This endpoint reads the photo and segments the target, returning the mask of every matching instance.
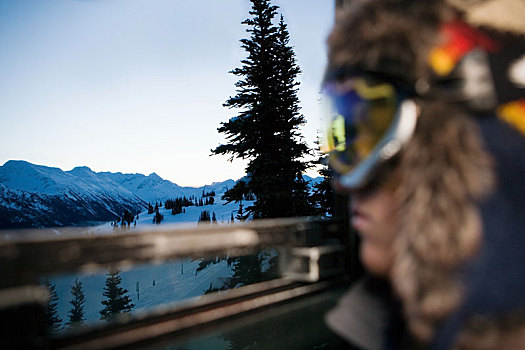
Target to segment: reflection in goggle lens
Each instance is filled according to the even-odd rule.
[[[324,91],[328,104],[328,123],[326,133],[326,151],[331,152],[330,161],[332,168],[340,175],[348,173],[358,164],[369,155],[383,138],[394,119],[397,106],[396,92],[393,86],[387,83],[375,83],[365,78],[354,78],[343,83],[332,83],[326,86]]]

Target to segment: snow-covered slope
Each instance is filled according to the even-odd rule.
[[[206,265],[206,259],[186,259],[166,262],[160,265],[142,265],[136,266],[129,270],[121,272],[122,284],[134,305],[132,313],[155,310],[155,308],[166,304],[172,306],[203,295],[210,288],[222,289],[244,285],[242,279],[233,285],[231,280],[235,273],[235,267],[227,262],[216,257],[209,257],[207,261],[215,261]],[[103,308],[102,303],[107,270],[95,272],[56,276],[51,276],[50,281],[55,285],[58,299],[57,311],[62,320],[63,327],[68,319],[68,313],[71,308],[71,288],[76,278],[81,282],[86,301],[84,307],[86,320],[88,324],[100,319],[100,312]],[[185,207],[185,212],[180,214],[172,215],[170,210],[159,208],[159,212],[165,217],[160,225],[171,225],[179,223],[189,226],[197,226],[201,211],[208,211],[216,216],[218,225],[228,225],[232,214],[236,215],[239,205],[235,203],[226,203],[216,195],[217,202],[210,205]],[[108,223],[97,227],[93,232],[100,234],[104,232],[110,233],[114,230],[131,231],[153,225],[153,215],[143,211],[139,216],[136,226],[132,224],[130,228],[117,226],[113,227]],[[263,250],[258,254],[263,258],[259,268],[263,272],[269,270],[271,265],[270,259],[278,253],[274,250]],[[253,201],[242,201],[245,207],[251,205]],[[253,272],[254,266],[248,265],[248,269]],[[201,225],[214,225],[211,223],[201,223]]]
[[[210,204],[201,206],[194,206],[184,207],[184,213],[177,214],[173,215],[170,209],[166,209],[163,207],[159,207],[159,213],[164,217],[160,225],[183,224],[187,227],[194,227],[198,225],[199,217],[203,211],[208,211],[211,217],[215,214],[217,224],[230,224],[232,215],[234,216],[234,222],[238,222],[236,218],[240,204],[234,202],[228,203],[221,199],[222,193],[217,192],[214,204]],[[135,223],[131,223],[129,230],[139,229],[149,225],[158,225],[152,221],[156,213],[148,214],[146,210],[138,214],[139,218]],[[91,229],[92,233],[101,233],[114,231],[113,222],[108,222]],[[253,201],[243,201],[242,205],[244,209],[253,204]],[[204,223],[210,226],[211,223]],[[119,225],[117,229],[122,229]],[[127,226],[123,229],[128,230]]]
[[[218,288],[222,287],[222,281],[231,277],[233,273],[226,261],[212,265],[201,272],[196,271],[201,260],[184,259],[167,263],[159,266],[151,265],[139,266],[130,271],[121,272],[122,282],[122,287],[126,289],[131,300],[134,305],[133,311],[150,310],[156,306],[185,300],[203,295],[210,286]],[[96,274],[83,274],[62,276],[50,279],[56,287],[58,300],[57,311],[63,321],[62,326],[69,320],[68,312],[71,308],[71,298],[70,289],[76,279],[80,280],[85,295],[84,316],[87,322],[100,319],[100,312],[103,308],[101,301],[106,298],[103,296],[107,270]]]

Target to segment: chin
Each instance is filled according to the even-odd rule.
[[[368,272],[374,275],[381,277],[387,277],[389,273],[392,261],[391,261],[389,252],[387,252],[382,249],[377,248],[370,244],[365,243],[361,245],[361,261]]]

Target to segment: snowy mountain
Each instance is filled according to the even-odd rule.
[[[108,172],[97,173],[86,167],[78,167],[66,172],[56,168],[32,164],[28,162],[10,160],[0,167],[0,228],[65,226],[92,224],[96,222],[113,220],[127,210],[136,214],[147,208],[147,203],[184,196],[200,196],[204,190],[208,192],[214,190],[219,193],[232,186],[235,182],[231,180],[197,188],[179,186],[169,181],[164,180],[154,173],[148,176],[137,174],[108,173]]]
[[[85,167],[65,172],[57,168],[36,165],[23,161],[7,161],[0,169],[0,228],[82,225],[91,224],[95,222],[111,220],[120,215],[126,210],[134,212],[141,211],[147,205],[144,201],[123,187]]]
[[[200,187],[183,187],[162,178],[155,173],[149,175],[102,172],[97,173],[86,167],[77,167],[69,171],[64,171],[58,168],[37,165],[24,161],[10,160],[0,167],[0,228],[47,227],[55,226],[88,225],[100,222],[110,222],[121,216],[127,210],[134,214],[144,211],[149,203],[159,202],[184,196],[200,198],[204,192],[208,193],[214,191],[218,199],[227,190],[234,186],[235,180],[227,180]],[[231,216],[221,209],[221,216],[216,218],[227,220]],[[312,184],[319,182],[321,178],[304,177]],[[196,211],[196,215],[201,213]]]
[[[214,182],[213,184],[200,187],[182,187],[168,180],[163,179],[155,173],[146,176],[142,174],[132,174],[112,173],[106,172],[100,174],[105,176],[147,202],[153,203],[157,201],[162,201],[169,199],[186,196],[201,196],[203,191],[208,192],[213,190],[217,193],[223,193],[234,185],[235,181],[230,179],[223,182]]]

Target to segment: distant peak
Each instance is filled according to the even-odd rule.
[[[163,180],[159,175],[154,172],[152,173],[147,177],[149,177],[154,179]]]
[[[204,187],[208,186],[212,186],[219,185],[226,183],[235,182],[233,179],[227,179],[227,180],[215,182],[212,182],[211,185],[205,185]]]
[[[29,165],[33,165],[27,161],[23,160],[8,160],[2,165],[4,166],[8,166],[12,167],[13,166],[22,165],[26,166]]]
[[[1,167],[4,171],[15,172],[21,171],[25,172],[30,171],[37,171],[45,169],[51,169],[48,167],[40,165],[36,165],[27,161],[23,160],[10,160],[6,162],[5,162],[3,166]]]
[[[78,171],[87,172],[92,172],[92,171],[89,167],[85,166],[78,166],[71,170],[71,172],[80,172]]]

